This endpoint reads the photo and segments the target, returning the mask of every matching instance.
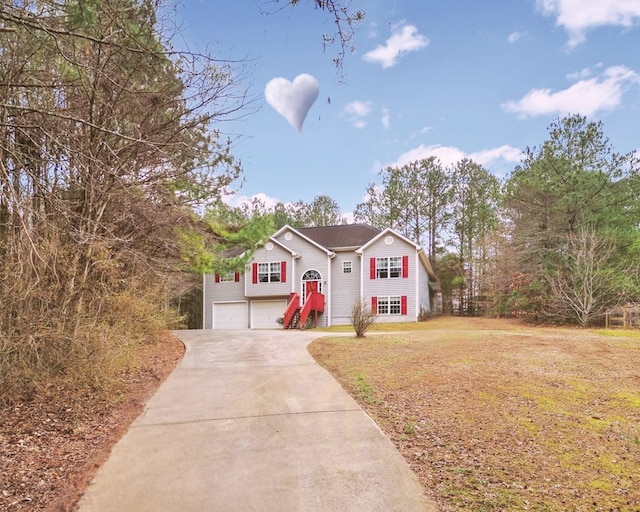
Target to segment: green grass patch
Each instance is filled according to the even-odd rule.
[[[365,402],[373,404],[379,403],[379,400],[375,398],[375,391],[373,387],[364,374],[358,374],[354,382],[354,386],[358,391],[361,397]]]

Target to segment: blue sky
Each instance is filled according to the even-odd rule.
[[[330,15],[313,8],[311,0],[303,0],[294,8],[285,0],[183,0],[174,15],[181,28],[180,36],[193,50],[207,49],[218,58],[240,61],[236,71],[253,102],[240,118],[219,124],[218,129],[233,140],[233,154],[242,160],[244,182],[231,204],[258,195],[268,202],[310,202],[319,193],[333,197],[347,215],[362,200],[368,183],[377,181],[380,169],[435,155],[446,165],[468,156],[502,179],[519,163],[524,148],[541,144],[547,137],[547,127],[556,117],[577,113],[604,122],[604,130],[616,151],[623,153],[640,149],[640,0],[446,0],[351,0],[351,8],[365,10],[365,19],[356,27],[355,52],[346,54],[341,74],[331,62],[339,50],[338,46],[323,48],[322,35],[335,31]],[[292,82],[303,73],[316,79],[319,92],[299,132],[265,100],[265,86],[276,77]]]

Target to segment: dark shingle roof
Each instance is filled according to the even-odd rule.
[[[241,255],[245,252],[246,252],[246,249],[239,247],[234,247],[227,249],[222,252],[222,256],[226,258],[232,258],[237,257]]]
[[[333,250],[350,247],[359,247],[363,245],[380,233],[380,230],[365,224],[347,224],[342,225],[301,228],[296,228],[297,231],[320,245],[328,249]]]

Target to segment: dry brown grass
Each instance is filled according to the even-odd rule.
[[[428,492],[437,498],[442,510],[640,511],[640,334],[628,331],[605,331],[530,327],[512,321],[481,319],[440,318],[421,324],[422,329],[401,334],[373,334],[359,341],[352,336],[317,340],[310,345],[311,354],[341,382],[387,433],[424,484]]]

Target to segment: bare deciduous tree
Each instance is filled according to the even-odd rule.
[[[607,309],[620,305],[629,298],[625,292],[624,280],[635,279],[637,264],[624,263],[616,259],[616,246],[592,231],[583,230],[568,237],[566,253],[559,256],[561,261],[555,270],[547,276],[552,294],[545,308],[548,315],[569,319],[576,322],[584,328],[596,319],[605,315]]]

